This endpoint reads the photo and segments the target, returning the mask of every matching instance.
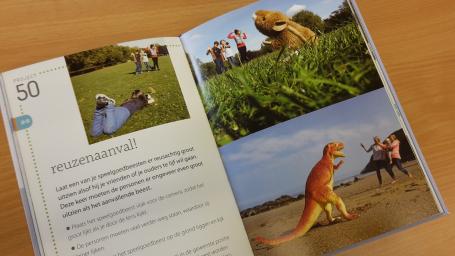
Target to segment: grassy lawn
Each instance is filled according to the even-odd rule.
[[[120,64],[71,78],[82,118],[87,135],[90,144],[132,132],[151,127],[171,122],[189,118],[189,115],[169,56],[164,56],[159,58],[161,71],[146,72],[140,75],[134,75],[135,64],[131,62]],[[152,94],[155,99],[155,103],[137,112],[112,136],[104,135],[95,138],[90,135],[90,130],[96,103],[95,100],[95,95],[99,93],[103,93],[116,100],[118,106],[128,98],[136,88],[148,93],[154,92]]]

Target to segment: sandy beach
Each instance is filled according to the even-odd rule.
[[[287,205],[252,216],[243,219],[251,245],[256,256],[262,255],[273,256],[316,255],[326,254],[358,242],[397,228],[420,221],[438,213],[437,207],[420,168],[416,162],[412,161],[404,165],[414,175],[412,179],[403,174],[395,167],[394,172],[399,180],[394,184],[390,184],[391,179],[384,170],[382,170],[383,186],[379,188],[376,174],[368,175],[348,186],[339,187],[335,191],[345,202],[348,211],[360,214],[360,218],[350,221],[341,221],[337,223],[328,225],[324,212],[320,216],[317,224],[307,233],[302,237],[275,247],[271,247],[257,244],[253,239],[259,235],[269,238],[273,238],[289,232],[294,228],[299,219],[304,206],[304,200],[298,200]],[[334,209],[334,216],[340,216],[338,210]]]

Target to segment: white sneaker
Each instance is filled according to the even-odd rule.
[[[104,94],[96,94],[95,99],[96,97],[96,101],[102,102],[111,103],[115,105],[116,101],[113,99]]]
[[[155,101],[155,99],[149,94],[147,94],[145,95],[147,100],[147,104],[149,104],[149,105],[154,103]]]

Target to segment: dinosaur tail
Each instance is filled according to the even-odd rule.
[[[268,239],[261,237],[257,237],[256,240],[257,242],[268,245],[278,245],[285,242],[290,241],[294,239],[304,235],[313,225],[317,220],[323,209],[317,202],[309,198],[305,200],[305,207],[303,211],[302,215],[295,229],[290,233],[274,239]]]

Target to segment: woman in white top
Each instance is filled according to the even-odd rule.
[[[387,159],[387,152],[381,146],[381,141],[379,137],[375,135],[374,140],[374,144],[372,144],[367,150],[365,147],[362,143],[360,144],[363,149],[367,152],[373,152],[372,157],[372,161],[376,169],[376,172],[380,187],[381,185],[382,187],[382,177],[380,171],[383,167],[384,168],[393,180],[391,183],[392,184],[396,182],[396,179],[389,162]]]
[[[225,59],[227,59],[229,64],[230,64],[230,68],[237,66],[237,61],[236,63],[235,55],[230,45],[229,46],[229,42],[224,41],[226,40],[221,40],[221,45],[222,49]]]
[[[143,50],[141,50],[141,59],[146,71],[152,71],[152,68],[150,64],[149,65],[149,60],[147,54],[147,49]]]

